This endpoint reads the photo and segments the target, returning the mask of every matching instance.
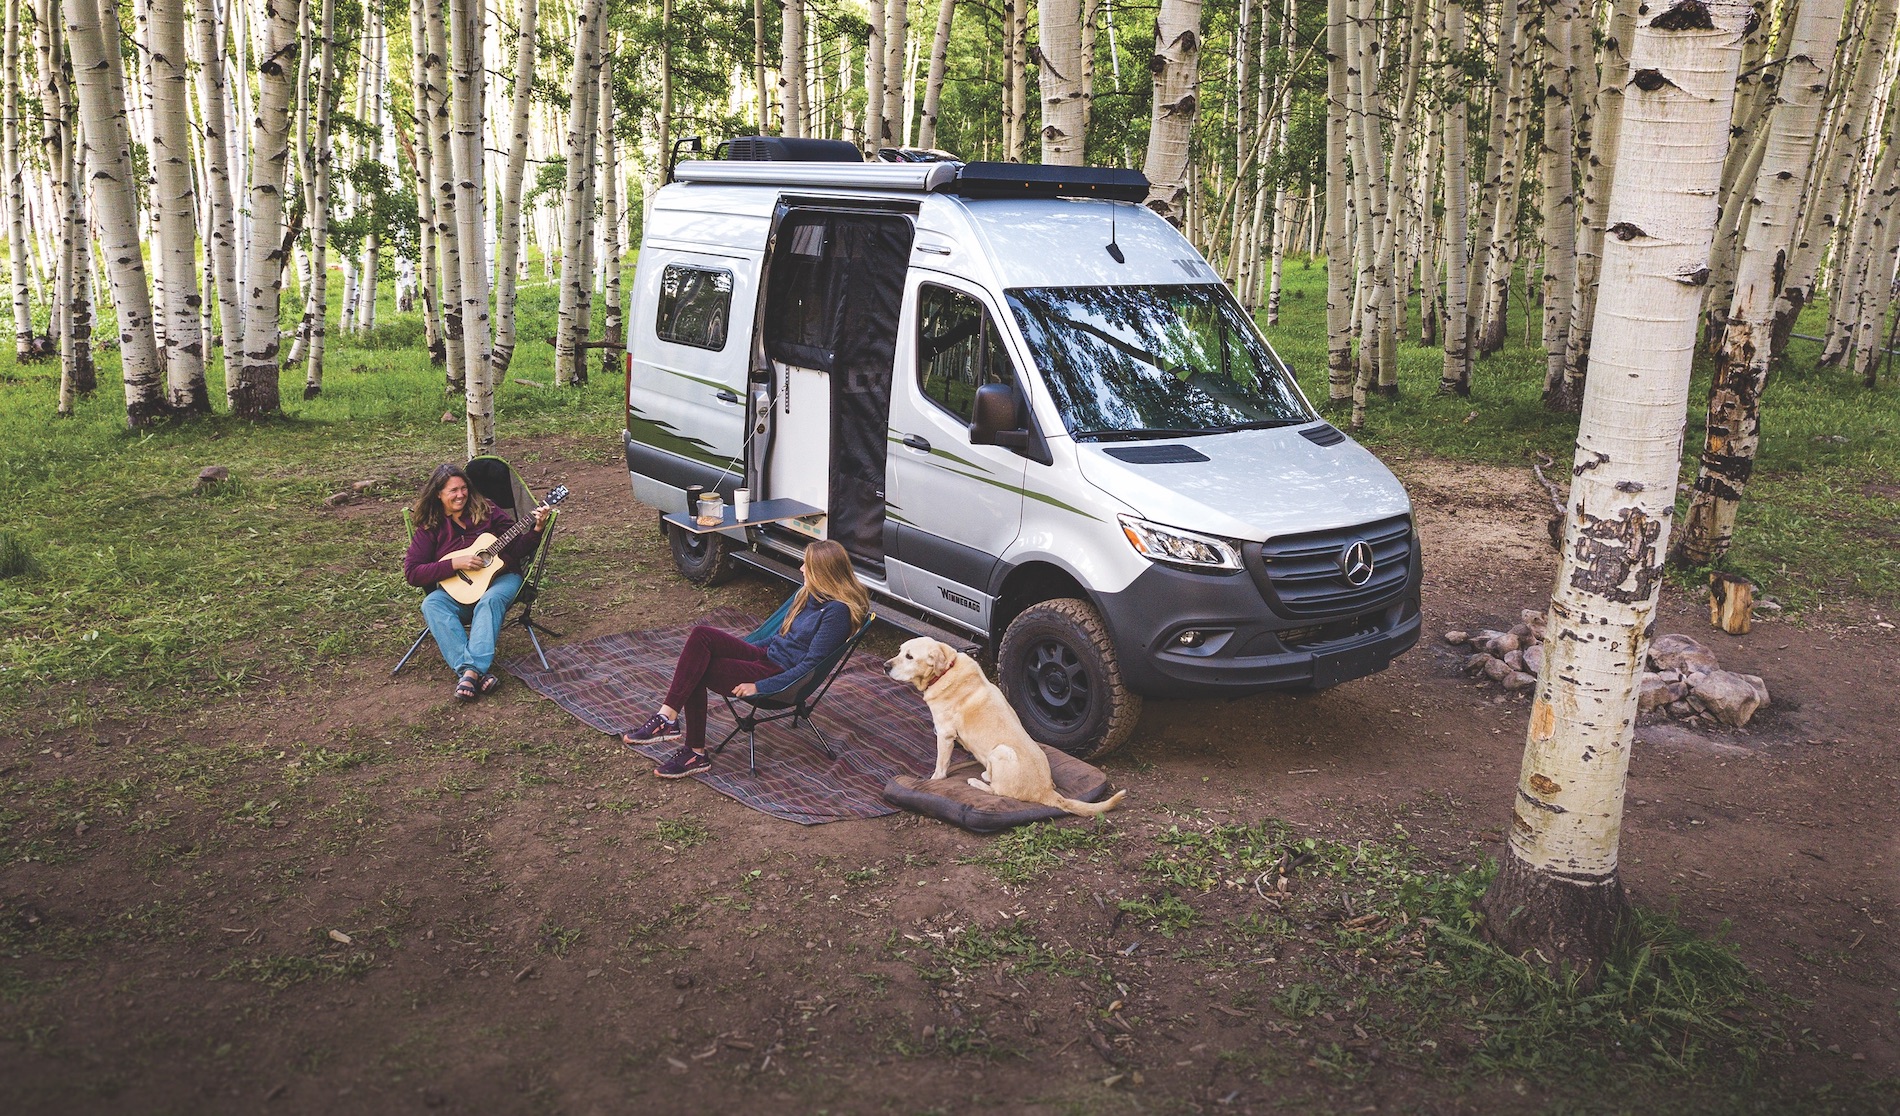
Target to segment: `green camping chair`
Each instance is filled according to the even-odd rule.
[[[526,630],[544,671],[549,667],[537,633],[544,633],[559,639],[562,634],[534,620],[533,610],[539,596],[559,512],[557,508],[550,510],[539,542],[522,569],[523,584],[503,625],[518,624]],[[495,505],[512,511],[517,521],[531,517],[539,502],[532,491],[508,462],[496,456],[481,456],[470,460],[465,467],[474,489]],[[398,673],[431,636],[426,623],[391,672],[392,676]],[[406,538],[413,538],[415,529],[410,510],[405,507],[403,517]]]
[[[828,759],[837,759],[836,747],[810,718],[876,617],[871,612],[851,635],[835,650],[810,668],[804,677],[788,689],[775,694],[738,698],[722,695],[736,725],[709,754],[717,755],[742,731],[748,735],[748,759],[751,772],[756,774],[756,734],[759,727],[775,721],[790,720],[794,728],[802,723],[817,741],[820,749]],[[779,630],[790,610],[792,599],[788,599],[775,613],[745,638],[746,642],[761,645]]]

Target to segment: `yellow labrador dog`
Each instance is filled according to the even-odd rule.
[[[985,777],[968,779],[970,786],[1004,797],[1046,805],[1082,816],[1098,815],[1115,807],[1127,792],[1119,791],[1103,802],[1090,803],[1064,797],[1055,788],[1046,754],[1028,735],[1000,689],[986,678],[978,664],[968,655],[932,638],[915,638],[905,642],[896,656],[885,663],[891,679],[913,684],[922,693],[933,717],[938,753],[932,779],[946,778],[954,745],[960,743],[984,767]]]

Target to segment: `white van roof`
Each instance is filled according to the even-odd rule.
[[[679,164],[676,181],[657,192],[646,232],[648,243],[685,251],[763,253],[773,213],[781,198],[904,201],[918,205],[914,263],[1002,288],[1213,283],[1219,276],[1177,230],[1145,206],[1124,202],[1058,197],[970,197],[941,191],[956,177],[957,164],[877,164],[722,162],[709,160]],[[1107,250],[1112,237],[1124,256],[1120,263]]]

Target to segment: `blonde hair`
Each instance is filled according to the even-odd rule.
[[[854,631],[862,625],[870,610],[868,593],[854,572],[849,555],[843,546],[834,540],[820,540],[808,546],[804,553],[805,577],[780,627],[781,632],[789,628],[792,619],[800,614],[810,601],[841,601],[849,607]]]

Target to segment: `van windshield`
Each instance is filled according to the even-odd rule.
[[[1211,434],[1234,430],[1302,424],[1314,419],[1283,367],[1254,331],[1223,286],[1199,284],[1016,289],[1007,292],[1008,301],[1072,436],[1079,440],[1126,440]]]

